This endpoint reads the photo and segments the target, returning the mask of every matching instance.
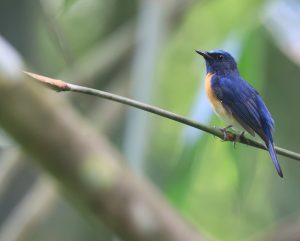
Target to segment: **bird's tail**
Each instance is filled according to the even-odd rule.
[[[275,151],[274,148],[272,141],[267,141],[266,144],[270,155],[274,165],[277,171],[279,176],[283,178],[283,174]]]
[[[257,103],[259,107],[261,120],[262,122],[262,129],[258,132],[257,132],[264,141],[268,150],[274,165],[276,169],[279,176],[283,178],[283,174],[275,151],[274,148],[273,142],[272,131],[274,127],[274,122],[268,110],[263,101],[259,95],[257,95],[256,98]]]

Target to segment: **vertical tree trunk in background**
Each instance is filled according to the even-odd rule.
[[[137,44],[134,53],[131,73],[130,92],[130,97],[137,100],[147,103],[151,102],[152,91],[154,83],[154,75],[155,75],[161,41],[165,31],[165,21],[166,6],[165,1],[141,0],[138,15],[138,21],[136,33],[136,42]],[[124,152],[132,167],[135,172],[141,174],[143,169],[144,161],[148,150],[151,126],[149,122],[149,115],[146,113],[136,109],[128,109],[127,121],[125,129],[124,142]]]

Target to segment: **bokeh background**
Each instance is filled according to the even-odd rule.
[[[277,1],[255,0],[160,0],[30,0],[26,1],[0,0],[0,40],[14,47],[28,70],[70,82],[111,92],[149,103],[191,118],[211,126],[225,126],[211,110],[204,93],[203,86],[205,67],[203,59],[195,54],[194,50],[226,49],[236,58],[242,76],[261,93],[276,123],[274,136],[276,145],[300,152],[299,110],[300,68],[300,2],[296,0]],[[278,177],[267,152],[239,144],[234,148],[231,143],[225,143],[203,132],[163,118],[108,101],[73,93],[63,95],[97,132],[104,133],[121,152],[136,175],[143,175],[150,179],[182,216],[212,240],[228,241],[243,240],[278,240],[300,240],[300,190],[300,162],[279,156],[285,176],[284,180]],[[72,205],[59,189],[57,183],[35,164],[3,130],[0,141],[0,241],[40,241],[119,240],[114,234],[106,229],[95,228],[89,217]],[[5,45],[0,44],[1,59],[5,54]],[[5,55],[7,65],[14,60]],[[291,234],[295,239],[286,238]]]

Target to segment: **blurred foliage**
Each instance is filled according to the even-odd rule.
[[[193,146],[186,146],[182,141],[181,137],[182,125],[165,120],[154,118],[156,132],[153,135],[153,148],[155,152],[150,153],[151,167],[150,171],[155,177],[157,182],[164,186],[169,198],[179,210],[197,226],[214,235],[217,240],[241,240],[260,232],[273,223],[280,214],[275,199],[286,200],[283,194],[287,184],[278,179],[269,158],[268,154],[239,144],[235,149],[230,143],[224,143],[210,136],[206,135]],[[197,81],[200,76],[204,76],[204,61],[194,53],[194,49],[209,49],[220,48],[228,37],[235,36],[242,42],[242,49],[240,54],[239,67],[243,77],[247,80],[265,97],[266,88],[270,88],[266,72],[267,66],[266,62],[271,60],[267,58],[268,46],[272,40],[268,37],[265,29],[261,26],[260,16],[264,1],[208,1],[195,4],[189,13],[170,39],[163,53],[160,61],[155,103],[177,113],[187,115],[194,100],[194,96],[201,86]],[[275,117],[276,123],[281,121],[280,116],[276,116],[276,106],[270,105],[273,99],[282,100],[274,97],[266,101]],[[222,126],[225,124],[215,117],[211,125]],[[275,137],[279,144],[280,137],[276,131]],[[284,157],[280,159],[284,166]],[[269,186],[273,187],[274,193]]]
[[[263,233],[269,227],[299,210],[300,195],[297,191],[299,183],[299,163],[280,157],[285,176],[283,181],[277,176],[267,152],[238,144],[235,149],[231,143],[224,143],[210,135],[204,134],[196,143],[188,144],[183,141],[182,136],[183,125],[155,116],[151,116],[152,132],[145,165],[145,172],[158,186],[177,209],[200,230],[217,240],[245,240]],[[300,69],[278,49],[273,38],[269,35],[262,22],[262,15],[267,1],[205,0],[195,1],[165,39],[158,58],[154,92],[152,103],[166,109],[184,115],[189,115],[191,107],[204,79],[205,67],[203,60],[194,53],[194,49],[215,49],[222,48],[226,42],[234,39],[241,45],[238,64],[242,76],[262,94],[276,122],[275,140],[278,145],[300,152],[298,124],[300,120],[299,107]],[[70,66],[64,59],[58,42],[49,36],[54,33],[51,24],[58,29],[58,34],[71,51],[73,60],[77,60],[96,45],[100,44],[122,25],[136,19],[139,2],[129,0],[120,0],[104,1],[90,0],[40,1],[45,10],[44,14],[35,0],[25,3],[16,1],[2,0],[0,4],[0,33],[16,47],[34,69],[45,74],[58,75]],[[108,82],[126,89],[132,54],[128,54],[124,66],[117,65],[111,75],[107,75]],[[109,133],[111,138],[120,140],[124,132],[124,108],[116,116],[121,121],[113,122],[113,133]],[[68,229],[79,226],[79,217],[72,217],[67,220],[61,219],[70,225]],[[105,102],[107,106],[97,109],[100,118],[112,108],[113,104]],[[23,21],[21,28],[17,20],[10,17],[7,13],[18,13]],[[213,115],[210,125],[224,126],[223,122]],[[59,222],[59,218],[48,217],[48,221],[43,225],[53,225],[53,220]],[[62,213],[68,217],[70,210],[62,208]],[[55,240],[74,240],[72,235],[66,239],[55,237]],[[95,235],[87,234],[88,240],[96,240]],[[89,228],[84,226],[81,231],[89,233]],[[114,55],[116,50],[111,48],[110,53]],[[61,227],[57,227],[57,232],[61,232]],[[39,232],[36,239],[41,240]],[[75,109],[80,104],[74,103]],[[117,72],[119,78],[114,78]],[[16,34],[17,29],[21,34]]]

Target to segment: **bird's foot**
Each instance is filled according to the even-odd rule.
[[[228,128],[229,130],[232,126],[233,125],[229,125],[229,126],[224,127],[226,128],[219,128],[221,132],[222,130],[223,136],[223,140],[226,141],[230,139],[228,136]]]
[[[242,137],[244,137],[245,131],[243,131],[239,134],[235,135],[235,137],[233,141],[234,149],[236,147],[236,143],[239,142]]]

